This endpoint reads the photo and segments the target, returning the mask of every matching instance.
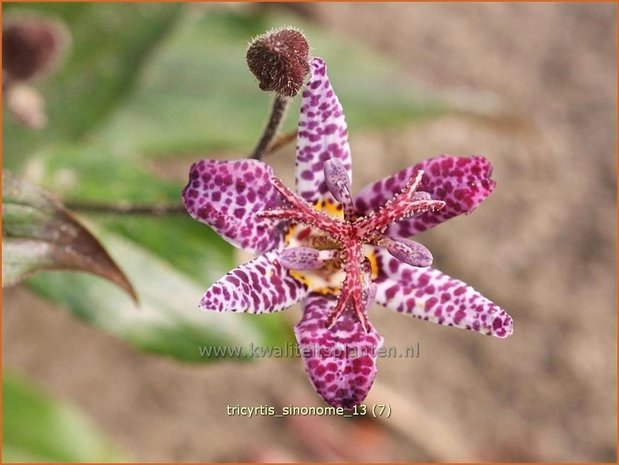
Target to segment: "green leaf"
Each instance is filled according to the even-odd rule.
[[[50,397],[23,380],[5,371],[2,377],[2,436],[3,462],[39,461],[56,462],[104,462],[125,460],[101,435],[90,421],[74,408]]]
[[[236,265],[233,249],[210,228],[194,220],[187,215],[180,215],[167,217],[153,217],[109,216],[98,219],[99,224],[105,225],[108,229],[132,240],[155,255],[168,262],[175,265],[178,270],[198,283],[202,283],[204,289]]]
[[[120,287],[134,299],[136,298],[133,288],[123,273],[93,235],[60,203],[32,184],[5,171],[3,175],[2,226],[3,239],[2,250],[2,270],[3,286],[10,286],[19,282],[36,271],[65,269],[89,272],[107,279]]]
[[[63,273],[32,278],[29,283],[40,294],[66,306],[74,315],[127,340],[143,350],[188,361],[210,361],[199,353],[202,346],[215,346],[246,349],[252,344],[262,345],[273,341],[254,322],[274,317],[226,313],[205,312],[198,309],[197,305],[205,289],[189,278],[133,242],[100,228],[97,233],[106,246],[115,251],[119,258],[119,262],[134,285],[140,300],[140,307],[136,309],[132,302],[123,294],[104,282],[85,275],[74,275]],[[207,259],[203,260],[202,266],[218,277],[225,273],[221,263]],[[212,358],[237,358],[234,353]],[[267,325],[266,320],[260,325]]]

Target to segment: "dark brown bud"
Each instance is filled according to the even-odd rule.
[[[260,89],[267,91],[274,91],[284,96],[291,97],[297,94],[303,83],[305,77],[310,70],[309,61],[309,45],[303,34],[298,30],[288,27],[274,30],[256,38],[249,46],[246,57],[249,68],[258,80]]]
[[[57,20],[31,15],[23,15],[6,20],[3,28],[2,39],[2,66],[7,78],[13,81],[27,81],[44,75],[53,70],[68,43],[69,34],[65,26]]]

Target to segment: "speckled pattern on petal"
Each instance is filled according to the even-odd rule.
[[[229,272],[210,287],[201,300],[200,307],[206,310],[217,311],[221,312],[226,311],[254,313],[274,312],[284,309],[298,302],[307,295],[307,287],[291,276],[288,270],[281,265],[277,258],[279,254],[276,250],[266,253],[247,263]]]
[[[443,325],[452,326],[502,338],[510,336],[513,331],[512,318],[502,309],[467,284],[432,268],[418,268],[405,264],[390,256],[387,251],[375,248],[378,269],[376,302],[398,312]]]
[[[320,58],[313,58],[311,65],[311,77],[302,91],[301,111],[298,129],[296,160],[296,182],[297,192],[302,195],[304,199],[311,203],[317,202],[327,196],[332,199],[325,182],[323,168],[324,162],[331,158],[336,158],[340,160],[348,171],[351,180],[351,160],[346,123],[342,108],[328,79],[325,62]]]
[[[211,160],[202,160],[193,164],[190,170],[188,183],[183,192],[183,201],[187,210],[194,219],[208,224],[230,243],[251,252],[262,252],[278,247],[283,241],[283,226],[271,220],[256,218],[255,213],[280,206],[281,196],[272,185],[270,180],[273,175],[272,169],[264,163],[256,160],[223,161]]]
[[[431,228],[449,219],[462,214],[470,214],[495,188],[495,181],[491,179],[492,164],[482,156],[460,157],[443,155],[419,163],[365,187],[360,192],[355,199],[355,205],[358,211],[363,214],[376,210],[403,188],[407,181],[421,169],[425,171],[418,190],[429,193],[432,199],[446,202],[445,207],[435,212],[430,211],[406,220],[395,223],[389,227],[388,233],[395,237],[408,237]]]
[[[363,402],[371,387],[376,374],[376,356],[384,340],[370,324],[368,334],[363,330],[359,321],[351,311],[345,312],[330,329],[325,329],[325,321],[329,311],[335,304],[335,298],[311,293],[303,302],[303,318],[295,327],[295,334],[300,347],[306,371],[317,393],[331,406],[350,408]]]

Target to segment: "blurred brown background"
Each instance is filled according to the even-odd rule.
[[[435,266],[468,282],[508,310],[515,320],[515,335],[502,341],[405,318],[376,306],[370,316],[388,345],[404,346],[420,343],[419,359],[380,359],[377,381],[367,403],[390,403],[393,417],[384,420],[321,418],[228,417],[225,405],[322,405],[306,380],[300,360],[264,360],[254,364],[221,363],[210,366],[185,366],[137,352],[118,340],[89,327],[19,288],[4,292],[4,364],[28,376],[54,394],[77,404],[136,461],[316,460],[412,461],[425,460],[616,461],[615,179],[616,109],[615,4],[388,4],[315,4],[287,6],[339,35],[357,40],[397,59],[416,81],[431,89],[457,91],[457,95],[496,100],[514,118],[493,122],[453,115],[388,133],[351,133],[356,188],[426,157],[441,154],[483,154],[495,164],[496,192],[471,217],[459,218],[420,237],[435,255]],[[277,172],[290,183],[291,148],[273,157]],[[299,318],[299,309],[289,310],[291,325]]]

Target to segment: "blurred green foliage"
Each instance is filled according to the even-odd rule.
[[[9,168],[22,161],[25,155],[49,143],[76,139],[84,136],[116,109],[134,88],[138,75],[137,71],[142,67],[156,46],[166,35],[177,20],[181,11],[182,5],[92,5],[84,3],[47,3],[22,5],[6,4],[2,6],[7,15],[20,11],[33,11],[54,16],[67,22],[73,38],[69,54],[60,70],[40,87],[47,100],[49,123],[44,131],[34,132],[20,126],[5,117],[4,134],[10,136],[3,139],[4,166]]]
[[[28,382],[4,370],[2,380],[2,394],[3,404],[2,427],[3,436],[2,453],[2,462],[32,462],[36,461],[57,462],[103,462],[128,460],[111,447],[90,422],[75,409],[33,388]]]

